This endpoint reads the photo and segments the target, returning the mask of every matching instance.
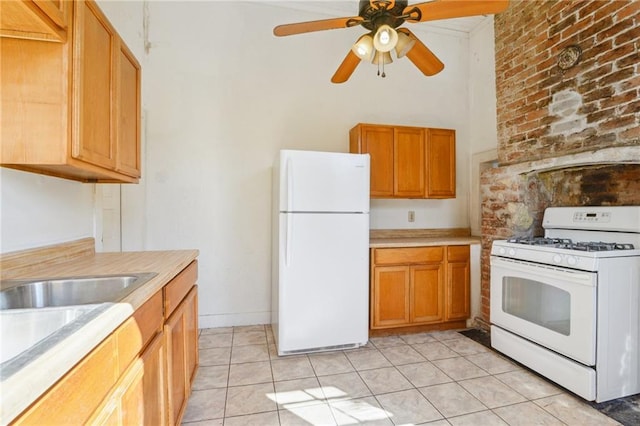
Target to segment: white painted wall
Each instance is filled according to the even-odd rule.
[[[491,16],[470,33],[469,50],[469,119],[470,141],[469,145],[471,154],[477,153],[497,148],[496,82],[495,67],[494,20]]]
[[[0,168],[0,253],[5,253],[64,242],[71,240],[94,236],[94,219],[93,210],[95,185],[88,184],[4,168]]]
[[[495,58],[494,33],[494,20],[492,16],[470,32],[469,92],[470,126],[470,136],[469,151],[470,157],[469,180],[469,223],[472,235],[481,236],[481,208],[480,175],[483,170],[493,166],[494,160],[497,160],[497,128]]]
[[[281,8],[273,4],[241,2],[114,2],[102,0],[100,5],[143,65],[143,177],[140,185],[121,185],[122,250],[200,248],[200,319],[202,327],[268,322],[270,309],[271,165],[279,149],[288,148],[333,151],[348,151],[348,130],[358,122],[444,127],[457,129],[458,197],[454,200],[377,200],[372,203],[372,228],[408,228],[407,210],[416,210],[416,220],[411,226],[426,228],[466,226],[471,135],[469,92],[469,36],[464,33],[435,29],[424,23],[410,27],[446,65],[443,73],[427,79],[405,57],[386,68],[387,78],[377,78],[375,66],[361,63],[348,83],[333,86],[330,77],[362,31],[358,29],[338,30],[276,39],[271,28],[281,23],[328,18],[318,13]],[[13,218],[23,206],[32,203],[45,210],[57,203],[81,214],[78,219],[62,207],[55,220],[70,224],[62,235],[34,234],[32,246],[92,233],[92,186],[68,181],[49,183],[49,178],[32,175],[46,182],[48,193],[64,193],[61,199],[80,193],[72,202],[39,201],[41,194],[27,177],[11,178],[9,192],[2,188],[3,232],[5,224],[5,198]],[[6,240],[15,247],[20,229]]]
[[[387,67],[387,78],[379,78],[373,65],[361,64],[347,84],[331,85],[330,78],[361,31],[356,29],[331,31],[280,38],[271,35],[275,24],[327,18],[320,14],[277,7],[273,4],[238,2],[149,2],[148,7],[149,52],[144,63],[144,98],[147,152],[144,189],[145,216],[131,224],[146,249],[200,248],[200,317],[202,326],[268,322],[270,307],[270,270],[271,164],[280,148],[338,151],[348,151],[348,130],[358,122],[383,123],[456,128],[458,143],[458,200],[413,200],[372,203],[372,227],[401,227],[406,225],[406,206],[416,210],[416,227],[467,226],[469,117],[468,112],[468,39],[465,33],[428,31],[425,25],[411,27],[447,66],[437,77],[425,78],[406,58]],[[124,248],[138,245],[124,232]]]

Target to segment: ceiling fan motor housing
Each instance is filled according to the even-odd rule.
[[[404,23],[405,19],[403,18],[399,18],[408,4],[408,0],[396,0],[393,8],[389,9],[384,8],[387,2],[381,1],[360,0],[359,14],[364,20],[361,25],[365,28],[371,31],[374,31],[382,25],[388,25],[395,29],[396,28]],[[379,6],[375,8],[372,3]]]

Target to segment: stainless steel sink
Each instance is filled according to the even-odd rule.
[[[0,345],[0,363],[8,361],[48,337],[60,332],[66,326],[73,323],[100,305],[84,305],[72,307],[60,307],[40,309],[19,309],[7,310],[0,312],[0,334],[2,338],[2,345]]]
[[[134,274],[90,276],[47,279],[15,280],[7,280],[0,282],[0,309],[24,309],[95,304],[109,302],[118,302],[158,274],[154,273],[136,273]]]

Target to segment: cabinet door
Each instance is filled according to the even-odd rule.
[[[361,147],[362,153],[370,153],[370,166],[371,170],[370,189],[371,197],[392,197],[394,189],[394,133],[393,128],[381,126],[361,126]]]
[[[444,316],[444,263],[436,263],[438,264],[420,265],[411,267],[411,317],[410,319],[412,323],[425,323],[442,321]]]
[[[186,365],[185,340],[186,330],[184,305],[180,305],[165,324],[166,348],[168,366],[167,371],[167,380],[169,391],[168,395],[169,401],[169,420],[170,424],[179,424],[182,416],[183,407],[186,403],[187,393]]]
[[[426,166],[426,198],[455,198],[456,175],[455,156],[455,131],[447,129],[427,129],[426,150],[427,163]]]
[[[74,42],[73,95],[73,136],[72,157],[113,170],[115,169],[115,129],[116,121],[113,115],[112,98],[115,94],[116,77],[113,66],[115,54],[117,35],[102,13],[92,1],[77,1],[76,10]]]
[[[399,197],[424,197],[425,191],[425,177],[424,168],[425,162],[424,145],[424,133],[422,129],[418,128],[410,128],[400,127],[394,129],[394,150],[393,159],[394,163],[393,167],[394,173],[394,196]]]
[[[198,344],[198,326],[197,317],[198,315],[197,286],[194,287],[184,301],[185,307],[185,320],[186,332],[185,337],[186,359],[188,389],[189,393],[193,382],[199,359]]]
[[[144,424],[149,425],[163,425],[168,424],[167,419],[167,393],[168,389],[165,371],[165,362],[166,358],[164,341],[165,337],[163,333],[158,333],[154,339],[141,355],[144,371],[143,379],[144,405]]]
[[[121,425],[140,425],[144,424],[145,416],[145,399],[143,377],[143,363],[138,358],[134,363],[131,369],[124,378],[122,385],[122,393],[120,398],[121,416]]]
[[[410,320],[409,308],[410,286],[410,268],[407,266],[388,266],[383,267],[375,267],[372,297],[372,328],[383,328],[401,325],[407,325]]]
[[[169,390],[168,398],[169,418],[171,424],[178,424],[183,415],[186,404],[191,391],[191,387],[198,361],[197,318],[197,286],[193,287],[165,324],[166,348],[168,365],[167,372],[167,379]]]
[[[117,171],[135,177],[140,177],[140,116],[141,112],[140,81],[141,68],[134,56],[122,42],[118,41],[117,46],[117,95],[115,101],[115,107],[117,111]]]
[[[144,424],[144,409],[143,405],[144,401],[143,384],[143,368],[141,360],[135,360],[118,382],[109,395],[86,423],[87,424],[104,426],[111,425],[140,425]]]
[[[446,320],[460,320],[467,319],[470,314],[470,263],[469,246],[451,246],[446,250],[448,251],[447,272],[447,285]]]

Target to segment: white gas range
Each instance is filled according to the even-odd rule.
[[[537,238],[517,238],[493,242],[491,254],[491,332],[492,346],[587,400],[606,401],[640,392],[640,206],[618,207],[559,207],[546,209],[543,221],[546,236]]]

